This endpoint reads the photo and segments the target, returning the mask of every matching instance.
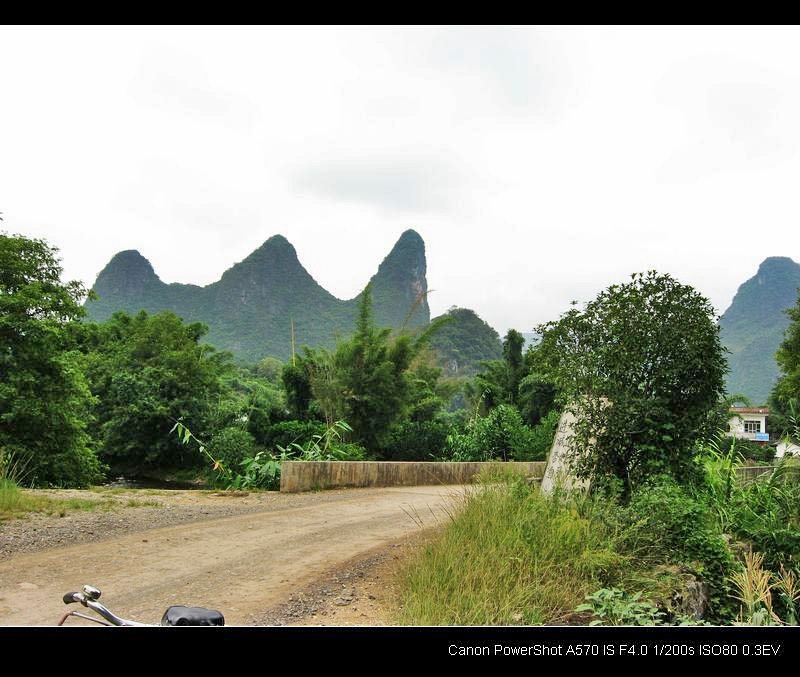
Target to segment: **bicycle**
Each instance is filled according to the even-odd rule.
[[[90,609],[103,618],[103,620],[72,610],[62,616],[57,625],[62,626],[69,617],[78,617],[105,626],[144,627],[173,626],[224,626],[224,616],[220,611],[196,607],[190,607],[178,605],[171,606],[165,611],[159,624],[150,624],[121,618],[97,601],[103,593],[95,587],[90,585],[85,585],[81,592],[68,592],[63,597],[64,604],[80,603],[84,607]]]

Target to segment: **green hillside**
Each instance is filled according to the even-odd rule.
[[[728,393],[744,393],[756,404],[765,404],[778,375],[775,355],[789,321],[784,311],[795,304],[800,286],[800,265],[787,257],[771,257],[764,260],[755,275],[740,286],[730,306],[720,319],[721,334],[724,345],[732,352],[729,358],[730,371],[727,382]]]
[[[270,354],[285,360],[291,354],[291,322],[294,322],[296,345],[333,346],[337,337],[349,334],[352,330],[359,297],[341,301],[322,288],[299,262],[295,248],[281,235],[272,237],[245,259],[227,270],[218,281],[205,287],[181,284],[166,284],[159,279],[148,260],[135,250],[123,251],[114,256],[98,276],[93,289],[99,298],[86,304],[90,319],[102,322],[118,310],[135,313],[142,309],[152,313],[171,310],[187,321],[201,321],[210,327],[206,341],[222,349],[231,350],[242,362],[254,362]],[[423,326],[429,324],[430,312],[425,295],[427,291],[425,245],[418,232],[405,231],[371,280],[376,322],[383,326]]]
[[[502,344],[498,333],[472,310],[461,308],[451,308],[443,317],[450,318],[432,337],[431,346],[437,353],[440,365],[444,368],[446,374],[453,376],[473,376],[479,371],[481,362],[487,360],[500,359],[502,355]]]

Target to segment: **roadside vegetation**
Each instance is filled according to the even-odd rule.
[[[352,335],[342,337],[332,349],[301,347],[286,362],[267,356],[255,364],[235,363],[232,356],[206,343],[207,327],[185,321],[171,313],[114,313],[105,323],[88,323],[83,304],[89,293],[79,282],[62,282],[58,252],[45,241],[0,234],[0,450],[26,464],[25,487],[88,487],[115,475],[196,479],[212,486],[243,488],[276,488],[282,461],[332,459],[409,460],[542,460],[548,451],[558,416],[552,385],[541,380],[520,334],[512,329],[501,343],[481,321],[443,334],[435,345],[437,334],[462,322],[466,314],[453,312],[421,328],[412,315],[423,299],[418,299],[409,311],[407,325],[392,330],[375,324],[370,287],[361,295]],[[445,375],[441,365],[456,360],[462,366]],[[474,324],[480,340],[461,338]]]
[[[423,327],[382,328],[375,323],[369,286],[361,296],[352,335],[341,337],[332,349],[301,347],[285,362],[268,356],[256,364],[242,364],[205,342],[207,328],[169,313],[116,313],[103,324],[87,323],[83,306],[88,292],[77,282],[62,282],[57,251],[44,241],[0,234],[0,516],[110,508],[113,497],[73,502],[29,492],[27,487],[89,487],[116,473],[205,479],[211,488],[276,489],[286,460],[384,460],[544,461],[564,410],[575,415],[572,471],[591,486],[587,494],[545,494],[519,480],[496,478],[467,500],[452,522],[404,573],[401,621],[419,623],[795,623],[800,575],[800,488],[797,467],[786,461],[755,482],[739,482],[736,473],[744,458],[772,464],[771,453],[721,435],[733,397],[724,392],[726,360],[713,307],[696,290],[654,270],[601,291],[594,300],[536,328],[537,342],[526,347],[523,335],[512,328],[491,350],[492,336],[482,327],[480,341],[460,343],[459,332],[442,331],[464,315],[453,312]],[[797,444],[800,391],[800,299],[777,357],[782,372],[771,397],[770,431]],[[476,360],[484,348],[492,359]]]
[[[107,498],[91,499],[72,497],[68,498],[49,496],[34,490],[22,489],[13,481],[0,478],[0,522],[10,519],[24,517],[32,513],[63,517],[72,512],[86,512],[115,510],[124,508],[155,507],[160,504],[152,500],[145,500],[130,498],[124,501]]]
[[[568,443],[572,451],[572,472],[589,482],[589,491],[545,493],[519,478],[489,479],[480,491],[472,493],[437,536],[406,564],[401,574],[397,622],[413,624],[517,624],[692,625],[699,624],[796,625],[800,608],[800,467],[791,457],[755,481],[741,481],[737,472],[754,450],[718,429],[727,422],[727,402],[723,387],[725,360],[712,310],[706,299],[667,276],[650,273],[608,288],[582,310],[573,308],[558,321],[540,327],[541,341],[535,353],[537,368],[555,387],[560,404],[578,419]],[[800,437],[791,403],[784,432],[791,440]],[[796,333],[792,330],[781,350],[789,352]],[[791,380],[783,376],[776,390],[778,396]]]

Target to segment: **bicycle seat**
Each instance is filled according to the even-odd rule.
[[[222,613],[216,610],[195,607],[191,607],[176,605],[168,608],[165,612],[161,620],[161,626],[224,626],[224,617]]]

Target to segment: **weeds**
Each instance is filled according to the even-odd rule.
[[[437,540],[426,547],[408,562],[401,574],[401,608],[397,621],[412,624],[526,624],[563,623],[573,616],[575,607],[593,590],[617,575],[628,561],[614,549],[614,536],[604,524],[593,517],[592,511],[565,500],[551,500],[517,477],[502,484],[483,485],[481,489],[465,495],[461,510],[455,513]]]

